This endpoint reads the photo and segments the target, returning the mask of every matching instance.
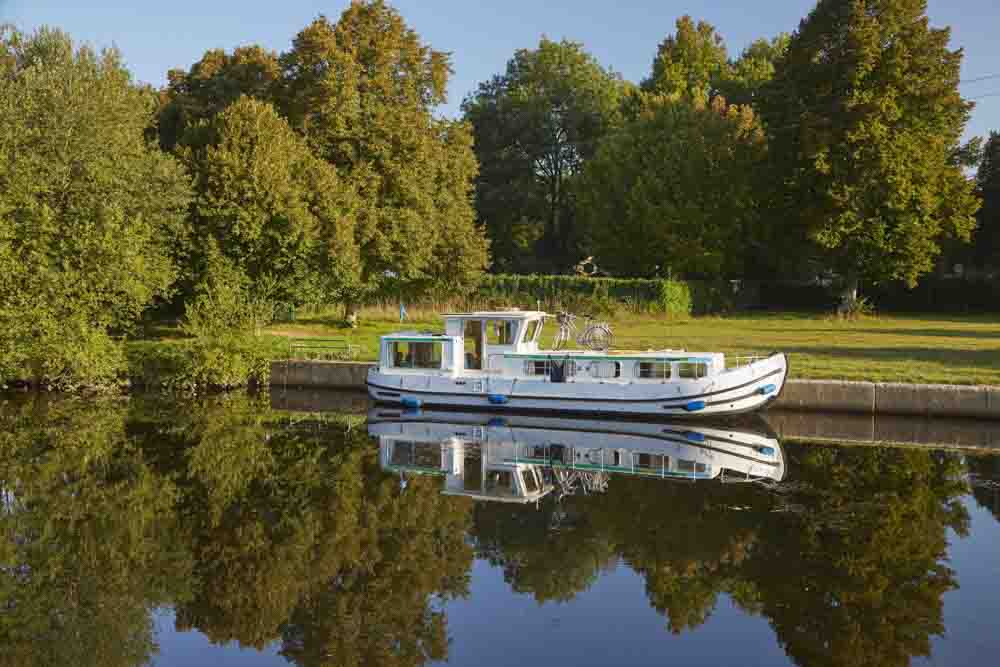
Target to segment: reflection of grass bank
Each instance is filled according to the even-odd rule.
[[[783,313],[669,321],[653,315],[625,315],[613,319],[616,349],[676,348],[742,354],[780,350],[790,354],[792,377],[885,381],[1000,385],[1000,321],[999,317],[888,316],[854,322],[843,322],[812,314]],[[362,313],[361,324],[353,331],[342,324],[334,313],[302,316],[295,322],[269,326],[266,332],[277,337],[346,336],[361,348],[360,359],[376,359],[378,335],[402,329],[440,330],[442,321],[428,313],[411,313],[411,321],[401,324],[384,312]],[[281,359],[288,349],[279,338],[269,343]],[[550,337],[555,328],[550,321],[545,333]]]

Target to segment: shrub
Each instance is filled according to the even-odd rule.
[[[187,305],[182,330],[192,338],[182,343],[176,357],[173,352],[163,354],[142,371],[156,370],[167,374],[152,382],[170,388],[191,391],[202,389],[232,389],[252,382],[265,383],[269,379],[270,359],[268,348],[260,336],[260,330],[273,319],[276,304],[268,298],[267,284],[252,289],[247,278],[230,261],[213,254],[204,280],[197,288],[195,298]]]
[[[668,279],[660,282],[660,305],[664,313],[671,317],[685,318],[690,316],[692,312],[692,300],[690,287],[684,282]]]
[[[844,303],[839,306],[836,313],[838,318],[851,321],[859,320],[869,318],[875,316],[875,309],[871,301],[863,297],[859,297],[855,299]]]

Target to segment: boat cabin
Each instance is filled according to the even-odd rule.
[[[445,314],[445,333],[405,332],[382,336],[379,373],[457,377],[497,376],[556,382],[596,381],[600,382],[641,383],[704,378],[725,371],[725,360],[722,354],[693,354],[680,350],[669,350],[629,353],[583,350],[541,350],[539,343],[547,314],[540,311],[511,310]]]

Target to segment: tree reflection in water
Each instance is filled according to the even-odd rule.
[[[346,419],[319,420],[294,426],[263,404],[239,395],[188,404],[159,401],[97,402],[69,401],[4,404],[0,416],[0,485],[4,492],[0,580],[0,662],[6,665],[142,665],[156,650],[149,613],[158,606],[174,605],[180,629],[196,628],[215,642],[237,641],[258,648],[279,640],[283,656],[297,664],[358,664],[417,665],[447,656],[446,618],[434,603],[467,594],[472,551],[465,541],[472,506],[466,499],[442,497],[434,480],[418,480],[402,489],[395,478],[382,472],[367,433]]]
[[[768,620],[791,659],[802,665],[902,665],[930,651],[930,639],[943,631],[942,594],[956,586],[954,573],[945,565],[948,528],[964,536],[969,520],[958,498],[967,492],[960,458],[923,451],[788,445],[789,479],[776,488],[611,476],[606,493],[545,498],[538,508],[442,495],[440,477],[412,476],[405,485],[379,467],[378,453],[363,427],[347,418],[310,418],[294,422],[253,399],[236,395],[196,402],[155,400],[95,401],[37,399],[0,403],[0,663],[7,665],[141,665],[157,651],[150,613],[161,605],[174,607],[179,628],[195,628],[212,640],[260,647],[279,641],[282,656],[299,665],[417,665],[449,655],[445,601],[467,595],[473,552],[502,568],[512,590],[546,600],[570,601],[610,567],[627,566],[644,577],[648,598],[674,634],[696,628],[708,619],[721,595]]]
[[[977,504],[990,512],[1000,522],[1000,456],[996,455],[970,457],[967,463],[972,485],[972,492]]]
[[[931,636],[943,634],[942,595],[958,585],[947,565],[947,528],[964,537],[969,519],[959,499],[967,491],[960,457],[915,450],[789,445],[791,480],[773,490],[762,486],[680,482],[612,476],[607,494],[566,498],[559,508],[550,496],[542,507],[477,507],[473,529],[478,553],[501,566],[514,591],[530,592],[538,599],[568,600],[589,587],[602,567],[613,565],[618,558],[644,577],[651,605],[666,616],[668,629],[677,634],[705,623],[722,593],[728,595],[742,610],[767,617],[790,657],[801,665],[908,665],[912,656],[929,656]],[[558,511],[572,517],[569,529],[547,530]]]

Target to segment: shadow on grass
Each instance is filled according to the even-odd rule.
[[[783,346],[781,351],[790,354],[801,354],[806,356],[858,360],[869,360],[873,362],[899,362],[934,363],[959,368],[1000,369],[1000,353],[996,350],[961,350],[919,347],[865,348],[821,347],[791,347]]]
[[[877,335],[897,335],[902,336],[925,337],[963,338],[976,339],[991,339],[1000,340],[1000,327],[995,331],[984,331],[953,329],[955,330],[943,329],[872,329],[862,330],[858,333],[869,333]]]

